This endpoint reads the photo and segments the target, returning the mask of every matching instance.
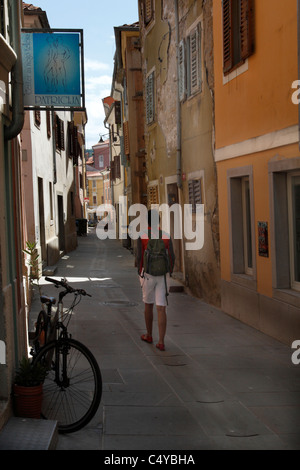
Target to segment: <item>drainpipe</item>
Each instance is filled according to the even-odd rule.
[[[181,156],[181,120],[180,105],[179,82],[179,29],[178,6],[178,0],[174,0],[175,18],[176,42],[176,49],[177,71],[177,104],[176,108],[177,120],[177,158],[176,162],[177,174],[177,187],[182,189],[182,179]]]
[[[21,53],[21,10],[21,1],[11,1],[11,36],[13,49],[16,52],[17,58],[16,62],[12,70],[12,119],[10,124],[8,127],[4,127],[4,137],[6,141],[11,140],[18,136],[23,128],[24,122],[23,90],[22,56]]]

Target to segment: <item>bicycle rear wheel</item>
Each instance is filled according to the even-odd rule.
[[[34,360],[39,362],[47,367],[48,373],[44,383],[43,390],[42,417],[46,419],[50,419],[58,421],[58,431],[61,433],[69,433],[77,431],[86,425],[92,418],[95,414],[100,404],[102,393],[102,379],[100,370],[97,362],[92,354],[84,345],[77,341],[72,339],[61,339],[49,343],[43,348],[38,353]]]

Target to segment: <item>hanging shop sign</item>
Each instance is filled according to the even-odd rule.
[[[33,29],[23,29],[21,42],[22,50],[23,78],[24,109],[41,109],[44,107],[50,107],[64,110],[70,108],[74,110],[81,110],[85,108],[84,97],[83,43],[83,30],[61,30],[53,29],[49,30]]]

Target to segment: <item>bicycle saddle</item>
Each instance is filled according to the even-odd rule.
[[[52,304],[52,305],[56,303],[56,298],[54,297],[49,297],[45,295],[42,295],[40,298],[41,302],[47,304]]]

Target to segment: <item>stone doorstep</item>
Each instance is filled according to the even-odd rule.
[[[0,432],[0,450],[55,450],[57,445],[58,437],[58,429],[57,422],[55,421],[39,419],[34,419],[11,417]]]

